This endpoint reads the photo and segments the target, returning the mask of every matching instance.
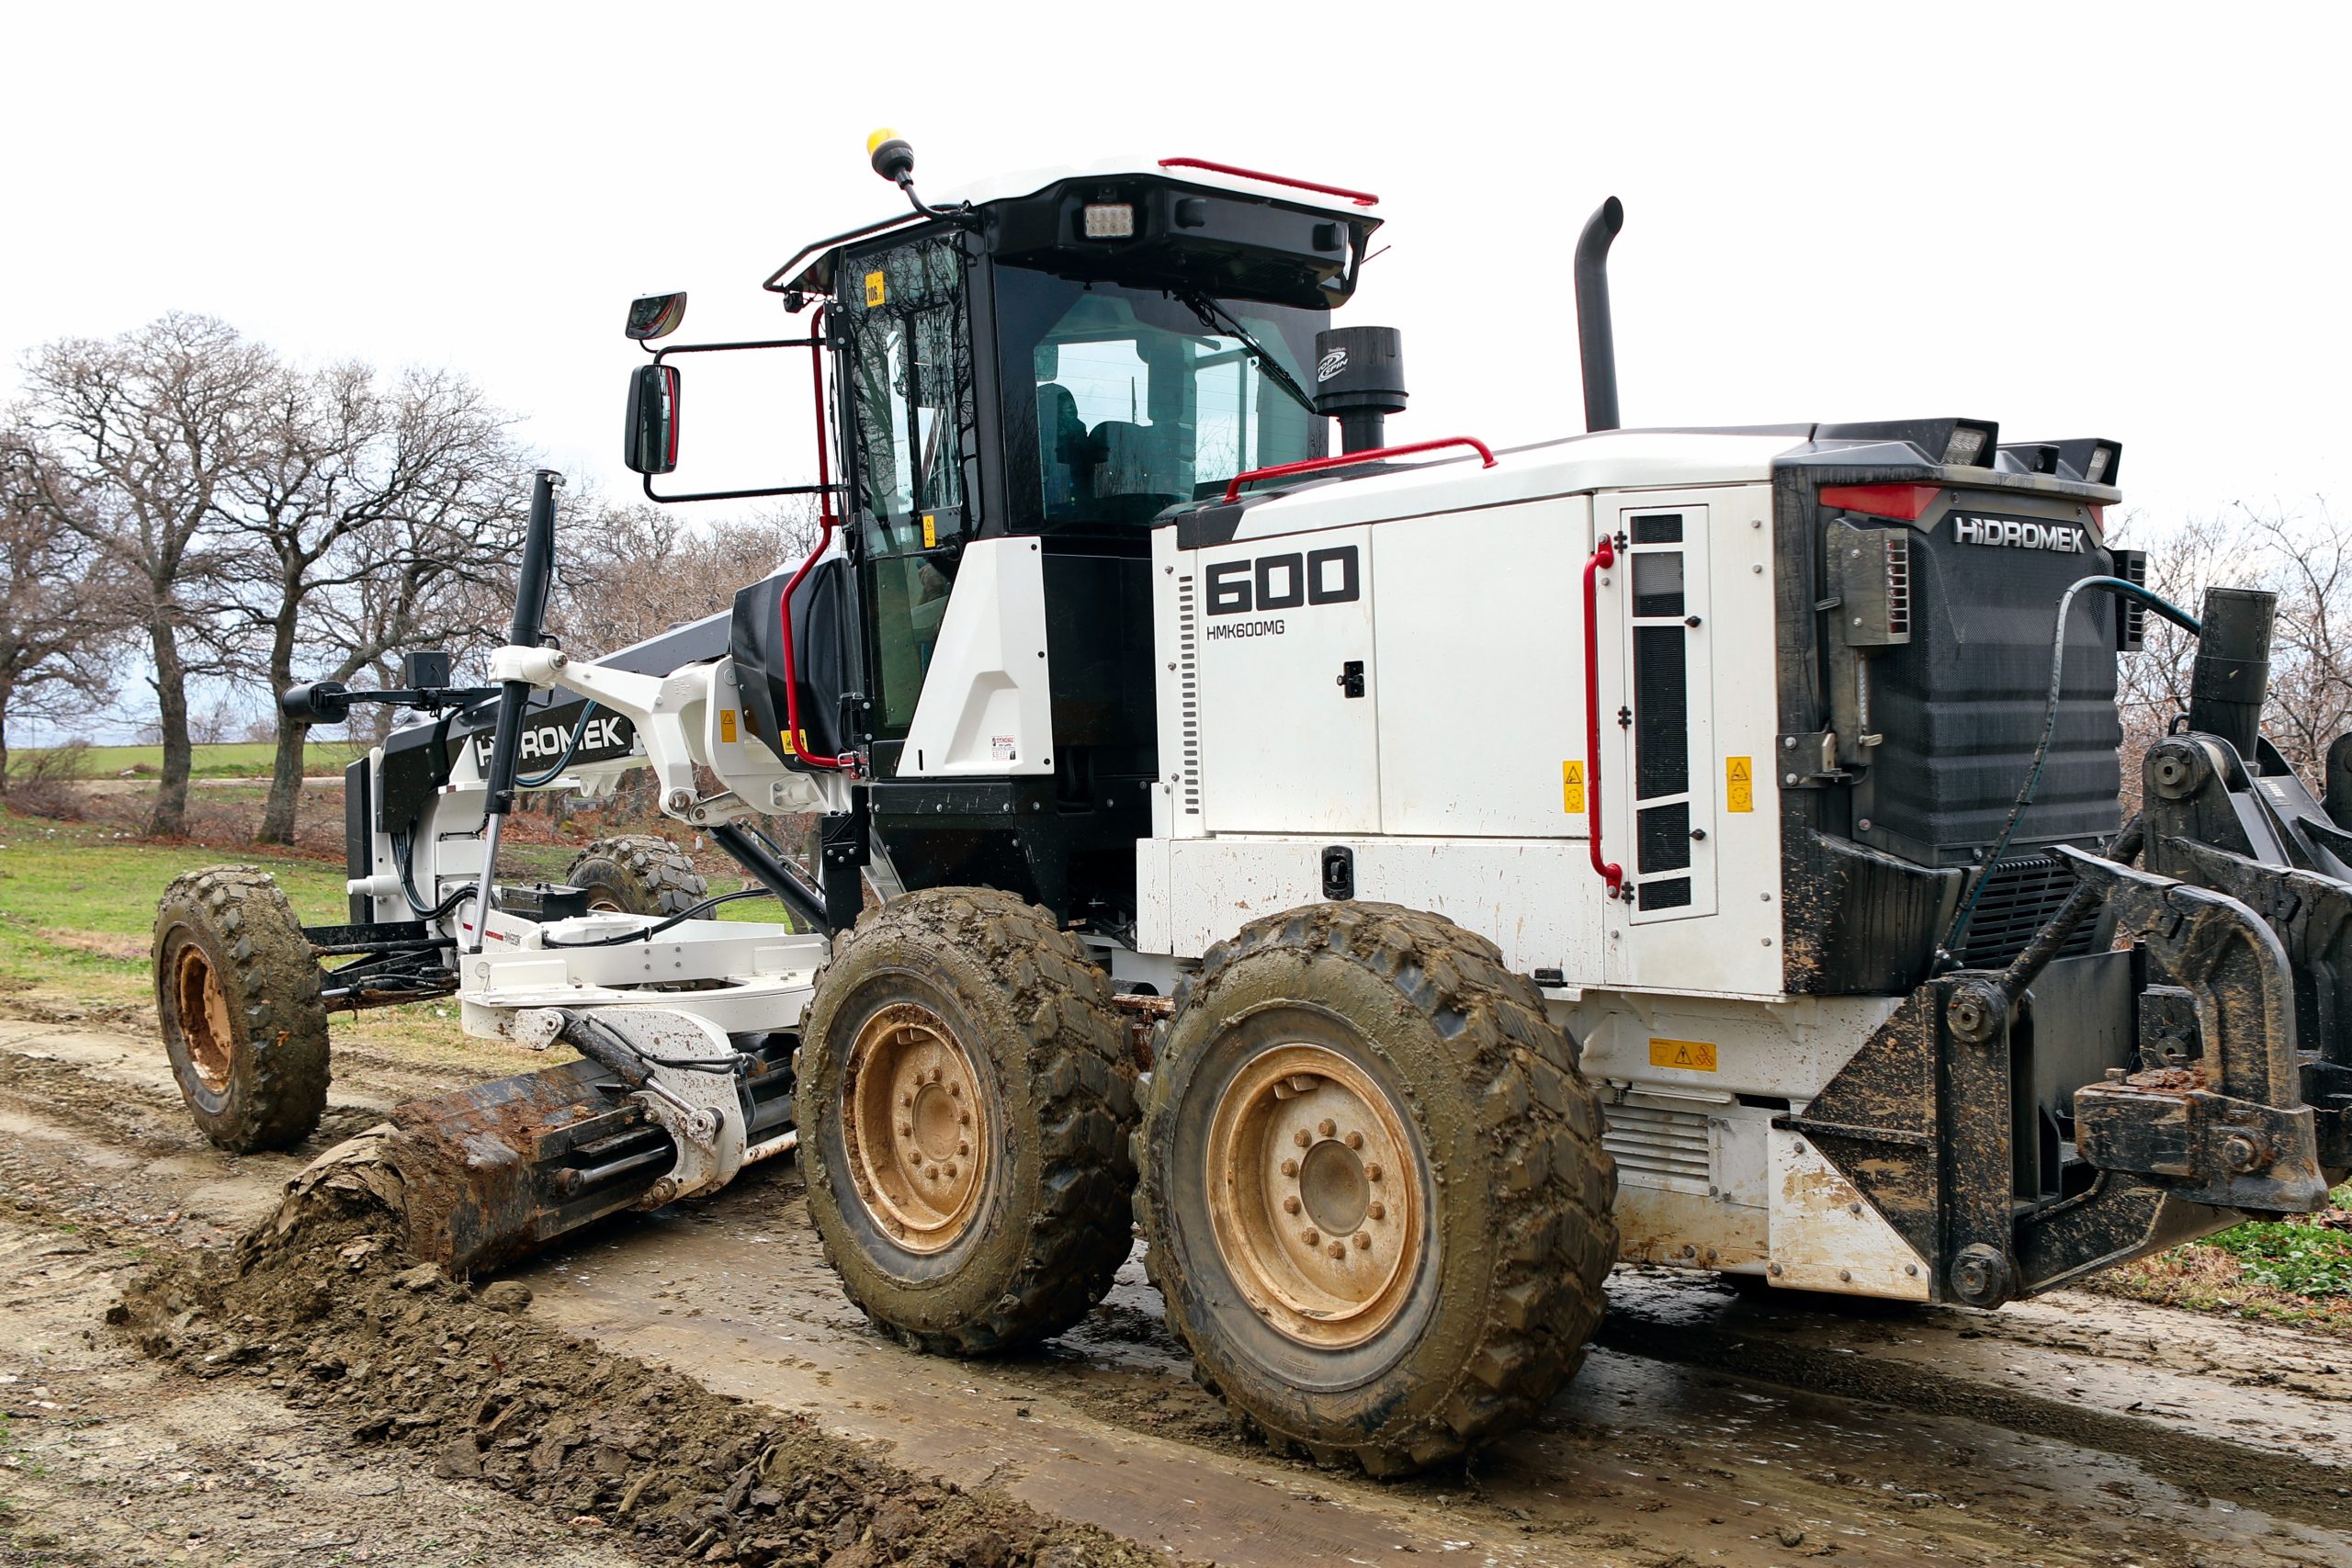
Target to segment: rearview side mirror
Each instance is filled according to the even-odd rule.
[[[682,324],[687,296],[682,292],[639,298],[630,305],[624,334],[632,341],[644,341],[661,338],[673,333]]]
[[[644,364],[631,374],[625,429],[625,463],[632,471],[648,476],[669,474],[676,468],[679,438],[678,418],[681,381],[679,369],[662,363]]]

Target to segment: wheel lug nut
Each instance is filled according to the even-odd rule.
[[[1366,1165],[1364,1173],[1367,1179],[1373,1181],[1378,1181],[1382,1179],[1383,1173],[1381,1166],[1376,1162],[1371,1162]]]
[[[1330,1119],[1327,1118],[1318,1122],[1317,1130],[1323,1136],[1328,1137],[1334,1135],[1336,1129],[1336,1123]]]
[[[1296,1159],[1286,1158],[1281,1162],[1281,1170],[1283,1175],[1286,1177],[1296,1177],[1299,1168]]]
[[[1346,1134],[1345,1142],[1351,1149],[1362,1149],[1364,1142],[1363,1136],[1360,1132],[1352,1130]]]
[[[960,1099],[963,1091],[961,1082],[951,1082],[948,1086],[948,1091],[951,1097]]]
[[[1301,1206],[1300,1201],[1296,1196],[1284,1197],[1282,1202],[1283,1211],[1287,1214],[1295,1215],[1300,1212]]]
[[[1296,1131],[1294,1135],[1294,1141],[1296,1145],[1302,1148],[1309,1146],[1312,1141],[1312,1137],[1308,1131],[1303,1128]]]
[[[956,1151],[959,1156],[967,1156],[971,1150],[967,1140],[959,1140]]]
[[[1335,1259],[1340,1259],[1344,1258],[1346,1251],[1345,1244],[1336,1240],[1329,1243],[1326,1249],[1329,1256]]]
[[[945,1178],[952,1180],[957,1177],[957,1168],[950,1163],[945,1168]]]
[[[969,1111],[959,1111],[957,1117],[959,1125],[970,1125],[971,1116]]]
[[[1368,1233],[1360,1231],[1352,1238],[1355,1247],[1360,1250],[1368,1250],[1371,1245],[1371,1238]]]
[[[898,1134],[902,1138],[911,1136],[911,1123],[899,1123],[897,1129]]]
[[[1312,1227],[1308,1227],[1302,1232],[1304,1241],[1310,1247],[1315,1246],[1320,1241],[1319,1233]]]
[[[1385,1204],[1378,1201],[1374,1201],[1369,1204],[1367,1213],[1370,1218],[1374,1221],[1380,1221],[1385,1219]]]
[[[910,1164],[919,1168],[924,1164],[924,1156],[919,1151],[912,1151],[910,1155]]]
[[[901,1108],[910,1108],[913,1102],[913,1095],[910,1092],[902,1092],[899,1098],[899,1103]]]

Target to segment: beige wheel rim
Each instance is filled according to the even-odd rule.
[[[843,1078],[844,1134],[848,1163],[856,1192],[888,1234],[909,1251],[929,1255],[950,1247],[969,1229],[977,1215],[988,1169],[990,1116],[971,1059],[942,1019],[924,1005],[908,1002],[886,1006],[865,1022],[851,1050]]]
[[[226,992],[211,962],[199,947],[190,942],[180,949],[175,967],[175,1013],[190,1060],[204,1087],[215,1094],[225,1093],[231,1081],[233,1050],[238,1038]]]
[[[1268,1051],[1245,1066],[1221,1094],[1212,1114],[1206,1149],[1209,1208],[1216,1243],[1228,1271],[1251,1306],[1277,1331],[1317,1349],[1345,1349],[1372,1338],[1396,1318],[1419,1272],[1427,1228],[1412,1143],[1389,1097],[1355,1063],[1322,1046],[1295,1043]]]

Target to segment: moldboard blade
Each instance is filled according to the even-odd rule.
[[[404,1182],[410,1249],[419,1259],[436,1263],[454,1279],[486,1271],[527,1256],[555,1238],[638,1201],[674,1163],[672,1142],[603,1066],[584,1059],[400,1105],[390,1114],[397,1131],[386,1153]]]

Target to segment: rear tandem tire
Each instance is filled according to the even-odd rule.
[[[819,976],[804,1023],[796,1091],[812,1216],[825,1254],[851,1300],[894,1338],[932,1354],[984,1355],[1047,1338],[1076,1324],[1103,1296],[1132,1247],[1134,1072],[1104,976],[1046,912],[1000,890],[950,887],[916,892],[863,915]]]
[[[707,895],[707,882],[687,854],[667,840],[654,835],[628,835],[594,841],[576,857],[565,877],[568,884],[587,890],[591,910],[659,917],[679,914],[703,900]]]
[[[1352,900],[1311,907],[1255,921],[1206,954],[1202,974],[1181,986],[1149,1085],[1138,1142],[1147,1267],[1203,1380],[1275,1448],[1329,1462],[1351,1457],[1374,1475],[1402,1474],[1455,1458],[1531,1419],[1574,1374],[1604,1307],[1603,1282],[1617,1253],[1614,1166],[1601,1145],[1598,1105],[1531,981],[1508,970],[1494,944],[1433,914]]]
[[[240,1154],[292,1147],[314,1131],[325,1106],[329,1077],[329,1036],[319,968],[298,920],[272,875],[254,866],[228,865],[184,874],[173,881],[159,904],[153,952],[163,1042],[184,1097],[198,1127],[221,1148]]]

